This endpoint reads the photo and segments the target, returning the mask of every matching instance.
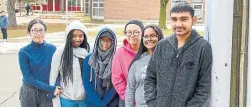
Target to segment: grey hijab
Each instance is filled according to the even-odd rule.
[[[101,33],[100,34],[96,39],[93,53],[90,58],[89,60],[89,64],[94,70],[95,74],[95,78],[98,77],[102,79],[103,81],[102,87],[107,87],[107,88],[111,87],[111,71],[112,61],[114,54],[116,50],[116,46],[117,42],[115,35],[112,31],[106,30]],[[104,36],[108,37],[113,40],[112,41],[110,48],[106,51],[103,50],[101,44],[100,38]]]

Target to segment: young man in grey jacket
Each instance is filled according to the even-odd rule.
[[[157,45],[148,66],[145,81],[144,92],[146,102],[149,107],[157,106],[160,107],[172,107],[199,106],[203,106],[208,99],[210,95],[211,83],[211,77],[212,55],[211,45],[201,36],[194,30],[192,30],[192,26],[196,23],[196,18],[194,15],[194,10],[189,3],[185,2],[180,2],[173,7],[170,12],[171,24],[174,34],[160,41]]]

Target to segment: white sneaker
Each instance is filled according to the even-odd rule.
[[[3,42],[7,42],[7,39],[3,39]]]

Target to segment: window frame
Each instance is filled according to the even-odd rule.
[[[103,16],[100,15],[100,9],[103,9],[104,11],[104,1],[98,0],[97,1],[93,1],[92,4],[92,17],[95,19],[104,19],[104,13],[103,11]],[[98,9],[98,13],[97,11],[98,15],[94,15],[94,9]],[[100,7],[100,3],[103,3],[103,7]],[[97,3],[97,7],[94,7],[94,4]]]

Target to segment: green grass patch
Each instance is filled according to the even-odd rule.
[[[169,36],[173,33],[171,29],[162,29],[163,34],[165,37]]]
[[[8,34],[8,38],[12,38],[21,37],[29,35],[27,31],[28,24],[26,22],[25,24],[19,25],[15,28],[8,28],[7,30]],[[47,33],[51,33],[65,31],[65,26],[67,25],[63,24],[56,24],[52,23],[54,24],[47,24]]]

